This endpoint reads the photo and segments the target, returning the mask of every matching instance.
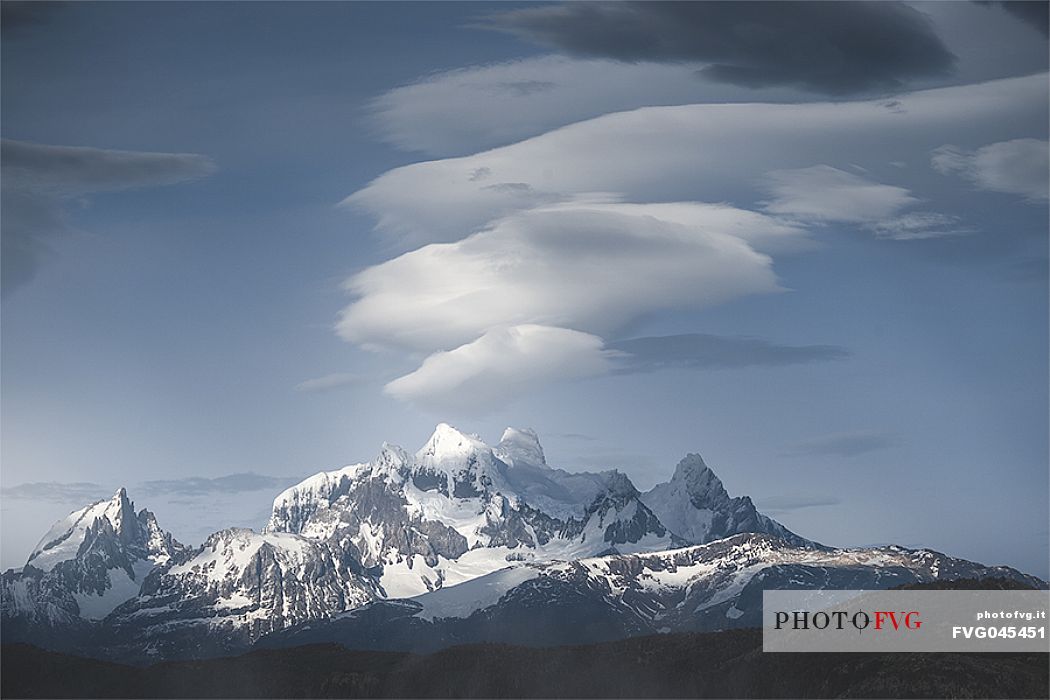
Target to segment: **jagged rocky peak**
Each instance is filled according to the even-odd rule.
[[[325,508],[347,492],[355,479],[361,474],[370,473],[372,466],[367,464],[355,464],[336,470],[316,473],[277,495],[273,502],[271,519],[264,528],[264,532],[279,531],[300,532],[311,516],[321,509]]]
[[[2,594],[3,618],[34,621],[46,625],[71,624],[80,619],[101,620],[124,602],[137,595],[150,572],[185,553],[186,549],[158,524],[155,516],[145,508],[136,513],[125,489],[121,487],[110,500],[102,500],[75,511],[53,525],[33,551],[21,572],[10,572],[4,575]]]
[[[534,430],[508,428],[494,449],[478,438],[441,422],[420,450],[412,454],[387,443],[373,462],[315,475],[277,497],[267,532],[288,532],[325,542],[357,559],[366,569],[377,570],[385,595],[410,595],[506,566],[522,557],[544,560],[590,556],[613,549],[665,548],[677,542],[639,500],[640,495],[628,478],[619,472],[571,473],[550,467]]]
[[[621,505],[638,498],[641,494],[627,475],[617,470],[607,470],[599,473],[604,487],[597,500]]]
[[[749,497],[729,497],[721,481],[698,454],[689,454],[679,462],[670,481],[657,485],[640,498],[669,530],[688,542],[702,544],[743,532],[764,533],[776,536],[795,544],[813,544],[792,532],[779,523],[758,512]]]
[[[679,463],[671,480],[641,495],[627,475],[615,470],[599,472],[569,472],[549,466],[535,431],[508,427],[495,447],[446,423],[439,424],[421,449],[413,454],[386,443],[375,461],[313,476],[277,497],[267,532],[289,532],[327,543],[356,559],[367,569],[376,571],[386,595],[410,595],[504,567],[508,561],[571,559],[618,551],[655,551],[683,545],[705,543],[741,532],[763,532],[797,541],[805,541],[758,512],[748,498],[732,498],[699,455],[691,454]]]
[[[691,501],[697,508],[717,506],[725,504],[730,499],[721,481],[704,461],[700,454],[690,453],[678,463],[670,483],[682,487],[691,497]]]
[[[100,539],[114,540],[134,558],[154,557],[167,559],[183,547],[159,526],[154,515],[145,509],[136,514],[133,503],[129,498],[125,488],[121,487],[110,500],[101,500],[74,512],[54,524],[34,549],[26,565],[48,572],[58,564],[75,558],[84,550],[99,546]]]
[[[547,467],[545,455],[536,432],[529,428],[521,429],[507,427],[495,449],[496,455],[513,466],[524,465]]]
[[[362,606],[375,598],[374,583],[362,575],[358,561],[326,544],[290,533],[260,533],[244,528],[228,528],[211,534],[203,545],[182,560],[151,575],[136,598],[115,611],[111,621],[116,628],[145,633],[139,645],[160,650],[177,649],[190,637],[194,644],[217,643],[219,652],[224,645],[248,644],[263,635],[290,624],[326,617]]]
[[[129,500],[125,487],[120,487],[106,507],[104,517],[111,522],[115,533],[123,539],[138,534],[140,528],[135,513],[133,503]]]
[[[395,476],[403,479],[411,470],[414,457],[401,447],[384,441],[379,454],[373,463],[371,470],[371,474]]]

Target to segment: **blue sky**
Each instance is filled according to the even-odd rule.
[[[760,48],[740,33],[695,34],[696,26],[729,28],[753,19],[707,4],[679,18],[631,5],[597,7],[468,3],[78,3],[5,16],[3,48],[4,288],[2,331],[2,566],[18,566],[54,519],[122,485],[181,539],[194,544],[220,526],[261,526],[275,492],[310,473],[372,458],[384,439],[416,449],[440,420],[495,441],[506,424],[536,428],[552,463],[568,469],[621,468],[643,489],[667,478],[685,452],[701,452],[733,495],[746,494],[798,533],[837,546],[896,541],[1047,576],[1047,37],[1023,7],[953,3],[837,7],[851,14],[829,31],[826,16],[789,4]],[[839,32],[881,37],[874,55],[842,53]]]

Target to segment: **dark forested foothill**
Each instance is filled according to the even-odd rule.
[[[454,647],[430,655],[353,651],[332,644],[253,652],[246,655],[201,661],[169,662],[147,667],[134,667],[59,654],[24,645],[5,645],[2,652],[2,697],[91,697],[95,698],[204,697],[367,697],[560,698],[648,697],[709,698],[732,697],[866,697],[1047,698],[1049,654],[773,654],[761,652],[761,631],[748,629],[705,634],[659,635],[593,645],[544,648],[486,644]]]

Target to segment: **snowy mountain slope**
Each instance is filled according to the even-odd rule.
[[[670,481],[657,485],[642,495],[641,499],[668,529],[690,543],[702,544],[745,532],[767,533],[797,544],[805,544],[809,541],[791,532],[779,523],[759,513],[748,496],[730,498],[722,483],[698,454],[689,454],[679,462]]]
[[[287,533],[256,533],[250,530],[233,528],[214,533],[200,548],[148,578],[139,596],[117,609],[106,623],[117,631],[117,638],[134,639],[134,645],[146,646],[157,656],[174,656],[189,642],[219,651],[237,649],[265,634],[299,622],[327,617],[365,604],[376,597],[375,585],[364,573],[358,561],[317,541]]]
[[[671,534],[640,500],[640,494],[621,472],[573,474],[547,466],[539,441],[531,431],[508,429],[496,449],[445,424],[440,424],[425,445],[413,455],[398,447],[385,444],[375,461],[315,475],[277,496],[267,532],[290,532],[331,544],[379,572],[381,591],[390,598],[421,594],[505,567],[508,561],[570,559],[613,551],[653,551],[684,543]]]
[[[494,448],[443,423],[416,454],[386,443],[373,461],[315,475],[278,495],[264,532],[230,528],[213,534],[198,549],[186,549],[160,528],[149,510],[136,513],[123,488],[112,498],[80,509],[50,528],[21,571],[7,571],[2,578],[3,639],[113,659],[148,661],[232,653],[250,646],[335,641],[359,648],[426,649],[479,640],[560,645],[670,630],[703,630],[757,624],[762,588],[874,588],[946,578],[1005,576],[1034,585],[1046,585],[1011,569],[991,568],[928,551],[895,548],[836,550],[806,540],[759,513],[747,497],[732,498],[698,454],[683,458],[670,481],[642,495],[621,472],[571,473],[549,466],[535,432],[508,428]]]
[[[546,645],[594,642],[637,634],[686,631],[706,631],[761,625],[761,593],[765,588],[842,589],[857,588],[880,589],[903,584],[943,579],[1005,577],[1042,589],[1047,583],[1005,567],[988,567],[927,550],[910,550],[898,547],[847,549],[796,545],[771,535],[748,533],[703,545],[657,553],[610,556],[555,563],[523,563],[461,584],[402,601],[381,601],[325,621],[291,628],[260,641],[260,646],[271,647],[330,642],[363,648],[427,651],[457,643],[497,642]]]
[[[10,571],[3,574],[2,601],[3,617],[6,622],[17,618],[33,624],[68,625],[78,619],[97,620],[104,618],[119,605],[136,596],[149,573],[182,554],[185,548],[160,527],[152,513],[144,509],[137,513],[122,487],[110,500],[97,502],[72,513],[54,525],[35,547],[22,571]]]

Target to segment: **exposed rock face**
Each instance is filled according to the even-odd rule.
[[[386,444],[375,461],[313,476],[276,497],[267,532],[289,532],[320,540],[359,559],[366,568],[378,570],[382,592],[391,597],[418,594],[495,570],[514,560],[572,558],[608,552],[660,549],[683,544],[651,513],[625,475],[613,471],[596,474],[574,474],[550,468],[534,431],[508,429],[495,449],[443,423],[415,455]]]
[[[144,509],[137,513],[122,487],[109,501],[101,501],[74,512],[54,525],[35,548],[21,572],[9,571],[3,575],[2,610],[4,622],[16,626],[22,624],[64,626],[103,618],[119,605],[137,595],[144,580],[150,572],[184,553],[185,548],[159,527],[153,514]]]
[[[549,646],[597,642],[634,635],[667,632],[704,631],[761,626],[762,590],[779,588],[844,589],[883,589],[905,584],[956,579],[1008,579],[1030,587],[1045,588],[1047,583],[1007,567],[988,567],[928,550],[911,550],[898,547],[847,549],[795,545],[772,535],[747,533],[706,544],[665,552],[611,556],[556,563],[523,563],[462,584],[404,601],[382,601],[323,623],[290,628],[261,642],[262,646],[291,646],[333,641],[350,647],[427,652],[451,644],[494,642]]]
[[[671,481],[656,486],[640,498],[670,530],[690,543],[702,544],[740,533],[749,532],[773,534],[791,543],[804,544],[810,542],[796,535],[779,523],[758,512],[749,497],[730,498],[720,480],[698,454],[690,454],[678,463]]]
[[[357,607],[375,598],[377,590],[356,559],[317,541],[285,533],[258,534],[250,530],[233,528],[214,533],[197,551],[148,577],[139,596],[115,611],[108,621],[118,639],[132,639],[134,645],[145,646],[158,656],[178,656],[190,640],[216,653],[240,648],[266,634],[300,622],[322,618]]]
[[[903,583],[998,576],[1041,587],[1045,583],[1010,569],[986,567],[926,550],[887,548],[845,550],[828,548],[798,536],[759,512],[748,497],[731,497],[699,455],[689,455],[679,463],[671,480],[642,495],[621,472],[571,473],[549,466],[536,434],[509,428],[494,448],[443,423],[416,454],[385,444],[374,461],[314,475],[277,496],[264,532],[230,528],[213,534],[198,549],[187,549],[162,530],[149,510],[135,511],[125,491],[70,514],[45,535],[22,570],[5,572],[1,580],[4,642],[23,641],[78,653],[141,661],[232,653],[257,643],[282,645],[331,640],[361,648],[431,649],[458,642],[503,641],[536,644],[567,644],[672,630],[709,630],[758,624],[762,589],[788,586],[814,588],[884,588]]]

